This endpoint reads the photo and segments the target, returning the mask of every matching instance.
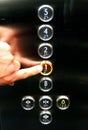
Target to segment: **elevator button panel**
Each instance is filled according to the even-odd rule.
[[[45,41],[49,41],[53,36],[53,27],[52,26],[47,24],[42,24],[44,25],[39,26],[38,31],[38,36],[41,40]]]
[[[46,110],[51,109],[53,104],[53,101],[51,97],[49,96],[41,96],[39,100],[39,105],[41,109]]]
[[[31,96],[24,96],[21,101],[21,105],[24,110],[32,110],[35,106],[35,99]]]
[[[53,54],[53,46],[51,44],[47,43],[43,43],[39,45],[38,49],[38,53],[41,58],[46,59],[50,58]]]
[[[39,87],[41,91],[45,92],[49,92],[53,87],[53,82],[51,78],[47,77],[43,77],[43,79],[42,77],[39,83]]]
[[[38,16],[40,20],[44,22],[48,22],[52,20],[54,16],[54,10],[52,6],[48,5],[43,5],[39,7],[38,12]]]
[[[68,96],[62,95],[60,96],[58,96],[56,100],[56,105],[60,110],[64,110],[68,109],[70,105],[70,101]]]
[[[54,98],[52,94],[50,94],[51,91],[54,87],[53,82],[53,78],[50,77],[53,71],[53,66],[52,59],[48,59],[53,57],[53,46],[51,41],[54,35],[54,29],[49,22],[53,22],[51,21],[54,17],[54,8],[50,5],[41,5],[38,9],[37,11],[39,20],[40,20],[42,24],[40,25],[38,25],[37,34],[40,42],[37,49],[38,50],[38,54],[39,56],[42,60],[41,64],[43,68],[42,72],[40,74],[39,86],[40,92],[44,94],[42,95],[40,96],[35,100],[34,97],[30,96],[26,96],[22,98],[21,105],[23,109],[28,110],[32,110],[35,106],[35,102],[37,100],[39,111],[39,120],[41,124],[46,125],[50,124],[51,123],[53,118],[55,118],[52,115],[53,108],[55,108],[55,107],[59,110],[65,110],[69,108],[70,104],[70,100],[68,96],[64,95],[59,95],[61,96],[55,95],[55,97]],[[47,94],[46,96],[45,94],[46,92]],[[55,100],[55,104],[54,102]]]
[[[45,76],[46,74],[46,76],[51,74],[53,70],[53,66],[51,62],[49,61],[45,61],[47,60],[43,61],[42,60],[41,64],[43,68],[42,72],[40,73]]]
[[[51,123],[52,121],[52,113],[49,111],[43,111],[40,113],[39,120],[42,124],[47,125]]]

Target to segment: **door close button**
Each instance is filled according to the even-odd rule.
[[[40,97],[39,101],[39,105],[41,109],[46,110],[50,109],[52,106],[53,105],[53,101],[51,97],[49,96],[44,96]]]

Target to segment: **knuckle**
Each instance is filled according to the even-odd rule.
[[[15,60],[14,61],[15,71],[18,71],[20,69],[21,65],[19,61]]]
[[[12,78],[10,77],[4,77],[3,79],[6,84],[9,84],[13,82]]]

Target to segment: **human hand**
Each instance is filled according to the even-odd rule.
[[[40,64],[40,62],[30,60],[22,57],[17,57],[19,56],[14,55],[11,53],[11,49],[10,44],[9,46],[6,42],[2,42],[1,40],[0,45],[0,86],[5,85],[14,85],[14,82],[18,80],[21,80],[26,78],[37,74],[41,72],[42,70],[42,66],[38,64]],[[28,66],[33,66],[29,68],[20,69],[20,68],[22,64]]]

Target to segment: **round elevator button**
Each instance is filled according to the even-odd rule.
[[[40,97],[39,101],[39,105],[41,109],[46,110],[51,109],[52,105],[53,105],[53,101],[51,97],[49,96],[44,96]]]
[[[50,111],[42,111],[40,114],[40,115],[39,119],[42,124],[47,125],[51,123],[52,121],[52,115]]]
[[[21,105],[24,110],[32,110],[35,106],[35,99],[31,96],[24,96],[21,101]]]
[[[48,22],[52,20],[54,16],[54,10],[52,6],[50,5],[41,5],[38,10],[38,16],[40,20],[44,22]]]
[[[60,96],[58,96],[56,101],[56,105],[60,110],[64,110],[68,109],[70,105],[70,101],[68,96],[62,95]]]
[[[38,32],[38,36],[41,40],[46,41],[50,40],[53,36],[53,27],[50,25],[45,24],[40,26],[39,25]]]
[[[41,74],[46,76],[51,74],[53,70],[53,66],[51,62],[49,61],[42,61],[41,64],[43,68],[42,72],[41,73]]]
[[[52,56],[53,52],[53,46],[51,44],[47,43],[43,43],[39,45],[38,49],[38,53],[41,58],[46,59],[50,58]]]
[[[53,87],[53,82],[51,78],[47,77],[43,77],[40,81],[39,83],[39,87],[41,91],[45,92],[49,92]]]

